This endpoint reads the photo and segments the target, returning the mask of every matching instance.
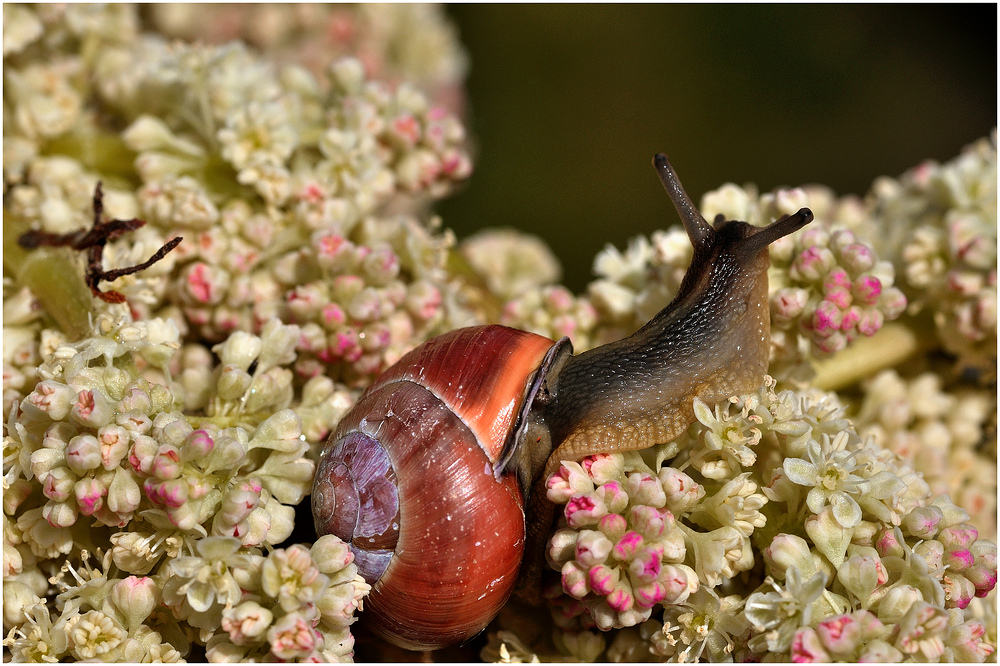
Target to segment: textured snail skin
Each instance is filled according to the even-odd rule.
[[[413,350],[371,386],[339,425],[321,459],[313,492],[313,514],[318,534],[334,533],[350,543],[361,572],[374,587],[365,601],[364,620],[376,634],[406,649],[431,649],[458,642],[478,633],[498,612],[511,593],[522,557],[525,523],[521,488],[513,475],[497,475],[493,466],[510,434],[530,378],[554,343],[540,336],[499,326],[454,330]],[[345,442],[370,459],[377,439],[391,463],[398,493],[398,515],[387,516],[395,507],[380,481],[378,491],[353,490],[345,470],[359,470],[368,485],[379,473],[371,473],[371,465],[352,459],[344,461]],[[381,517],[374,522],[397,523],[396,542],[367,535],[362,526],[366,512]],[[357,492],[359,510],[348,506]]]
[[[801,228],[814,218],[806,207],[763,228],[718,217],[713,226],[708,224],[688,197],[665,155],[659,154],[652,160],[694,246],[693,258],[674,300],[637,332],[628,337],[574,356],[565,354],[542,381],[545,400],[529,411],[528,422],[532,440],[548,441],[554,449],[536,478],[528,508],[528,537],[518,596],[527,601],[537,600],[545,544],[555,510],[545,496],[544,482],[566,460],[578,460],[593,453],[644,449],[676,438],[694,421],[693,398],[697,397],[709,404],[756,389],[762,383],[768,361],[770,321],[767,274],[770,243]]]

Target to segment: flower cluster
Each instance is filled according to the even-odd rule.
[[[995,453],[988,450],[986,432],[990,415],[996,413],[995,394],[980,389],[968,388],[952,391],[942,389],[940,375],[923,373],[911,379],[903,379],[895,370],[885,370],[863,383],[864,398],[853,418],[862,437],[871,438],[880,446],[893,451],[920,473],[934,495],[948,495],[971,515],[970,521],[987,537],[995,539],[997,482]]]
[[[600,344],[621,338],[637,329],[665,307],[677,292],[692,255],[692,247],[686,234],[679,226],[666,231],[655,231],[649,240],[641,236],[632,240],[624,253],[609,244],[594,260],[594,271],[599,277],[588,286],[588,296],[599,316],[599,323],[595,343]]]
[[[37,372],[42,379],[13,411],[4,440],[4,580],[32,594],[24,612],[5,615],[15,628],[8,642],[16,654],[30,654],[51,638],[39,622],[50,613],[35,575],[87,549],[105,549],[104,564],[162,590],[173,619],[209,633],[218,629],[222,615],[256,585],[267,566],[252,565],[256,547],[277,545],[288,538],[294,526],[294,505],[301,503],[311,484],[314,467],[300,417],[292,408],[292,370],[299,329],[274,320],[265,325],[260,337],[240,332],[213,348],[221,362],[213,365],[208,349],[192,344],[182,349],[173,323],[157,319],[135,322],[99,314],[90,337],[72,344],[54,333]],[[121,613],[131,612],[129,606],[110,610],[96,601],[88,601],[91,610],[83,614],[80,604],[66,605],[50,631],[62,630],[80,645],[67,644],[62,650],[72,657],[135,660],[162,643],[147,637],[146,614],[123,623]],[[330,616],[325,642],[313,643],[316,651],[348,655],[352,645],[347,627],[365,587],[344,544],[327,539],[322,556],[331,562],[311,603],[315,606],[330,585],[323,613]],[[345,392],[314,385],[303,411],[314,435],[324,436],[350,404]],[[185,580],[215,570],[183,552],[198,552],[203,559],[223,558],[225,571],[243,571],[239,585],[224,580],[184,587]],[[189,652],[188,642],[167,636],[168,648],[181,656]],[[197,596],[186,606],[179,596],[209,593],[212,599]],[[313,633],[321,614],[305,616]],[[84,595],[80,589],[64,597]]]
[[[455,116],[407,82],[394,85],[370,77],[360,59],[346,58],[327,63],[319,77],[290,63],[279,70],[237,43],[220,46],[169,44],[158,36],[136,34],[136,26],[119,17],[124,32],[85,59],[62,45],[82,49],[90,33],[57,43],[35,37],[4,63],[9,77],[26,77],[10,102],[21,121],[8,134],[19,150],[4,162],[10,190],[5,207],[17,225],[64,234],[87,224],[85,203],[100,173],[111,171],[143,184],[133,192],[119,179],[105,178],[107,213],[121,219],[140,217],[150,223],[141,232],[107,244],[104,255],[110,265],[135,265],[173,236],[187,239],[163,261],[141,273],[119,277],[109,287],[125,295],[141,319],[157,316],[177,320],[181,334],[218,342],[235,330],[258,332],[274,316],[303,326],[298,372],[306,378],[324,373],[359,385],[425,338],[457,326],[483,321],[466,284],[443,269],[454,239],[423,213],[425,202],[442,196],[471,172],[463,126]],[[411,22],[446,25],[437,8],[399,12],[399,25],[393,28],[366,9],[345,10],[383,40],[402,40]],[[27,115],[43,101],[28,72],[52,86],[66,85],[66,118],[58,123],[39,123]],[[101,18],[91,7],[85,23],[74,10],[44,13],[53,30],[80,30]],[[12,387],[27,382],[16,361],[31,354],[30,344],[22,344],[6,364]],[[89,103],[125,130],[111,135],[79,109]],[[37,124],[60,140],[41,155]],[[57,62],[60,57],[70,64],[35,74],[36,61]],[[16,15],[44,26],[43,12]],[[90,155],[88,146],[100,146],[101,156]],[[25,281],[36,292],[44,287]]]
[[[928,161],[911,170],[898,179],[880,178],[873,187],[873,222],[882,230],[883,251],[892,256],[913,311],[935,328],[941,347],[958,357],[959,367],[977,370],[985,380],[995,376],[997,327],[996,303],[997,211],[996,203],[997,163],[996,130],[992,135],[966,148],[960,156],[943,165]]]
[[[151,18],[159,33],[191,42],[222,43],[238,39],[263,50],[276,62],[302,65],[318,75],[332,58],[355,55],[362,60],[369,75],[391,82],[410,82],[431,93],[433,99],[456,109],[463,97],[462,85],[467,67],[467,57],[459,43],[457,29],[436,6],[402,4],[383,7],[364,5],[327,5],[300,3],[295,5],[263,4],[241,7],[222,5],[197,8],[183,5],[159,5],[152,8]]]
[[[984,639],[986,625],[964,613],[974,598],[987,596],[996,585],[996,544],[980,538],[967,513],[944,496],[934,497],[925,481],[903,459],[860,438],[833,395],[775,390],[771,379],[758,391],[712,409],[696,401],[697,426],[673,445],[642,452],[593,455],[578,463],[566,462],[548,481],[548,499],[563,506],[561,525],[549,542],[549,562],[561,572],[564,593],[583,602],[584,609],[602,629],[643,624],[656,606],[663,606],[663,619],[623,640],[644,642],[646,653],[679,660],[698,658],[717,660],[766,652],[799,660],[897,659],[915,654],[926,660],[982,660],[996,648]],[[763,579],[738,573],[755,570],[755,553],[763,554]]]

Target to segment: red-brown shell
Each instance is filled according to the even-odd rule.
[[[492,462],[497,460],[515,419],[523,398],[527,381],[538,367],[554,341],[532,333],[497,325],[489,325],[455,330],[432,339],[414,349],[382,374],[367,391],[371,392],[393,382],[410,381],[426,387],[445,402],[473,431]]]
[[[330,505],[316,499],[330,493],[331,454],[336,445],[354,432],[379,440],[387,453],[398,485],[398,538],[393,556],[365,602],[364,618],[373,631],[395,644],[411,649],[431,649],[466,639],[478,633],[499,611],[513,590],[524,547],[523,499],[516,479],[508,474],[497,480],[492,469],[513,425],[528,382],[553,342],[540,336],[495,325],[457,330],[432,340],[409,353],[375,382],[339,425],[318,469],[313,504],[318,533],[331,533]],[[357,538],[351,549],[359,553],[365,545]]]

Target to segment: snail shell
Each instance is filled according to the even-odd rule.
[[[504,450],[531,378],[554,343],[540,336],[499,326],[455,330],[414,349],[378,379],[339,425],[320,464],[311,502],[318,533],[334,533],[350,545],[361,574],[373,587],[365,602],[365,615],[373,631],[400,646],[410,649],[430,649],[460,641],[477,633],[495,616],[512,591],[522,556],[525,526],[522,489],[513,475],[496,474],[494,467]]]

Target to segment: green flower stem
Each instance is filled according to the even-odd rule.
[[[85,284],[76,254],[64,248],[40,248],[27,253],[21,264],[18,276],[19,283],[28,287],[40,303],[44,311],[52,316],[62,331],[73,341],[90,335],[89,319],[92,312],[94,298]]]
[[[896,366],[918,350],[920,346],[918,335],[906,325],[894,322],[887,324],[872,337],[859,339],[842,351],[829,358],[815,363],[816,376],[812,383],[816,387],[825,390],[838,390],[878,373],[880,370]]]

